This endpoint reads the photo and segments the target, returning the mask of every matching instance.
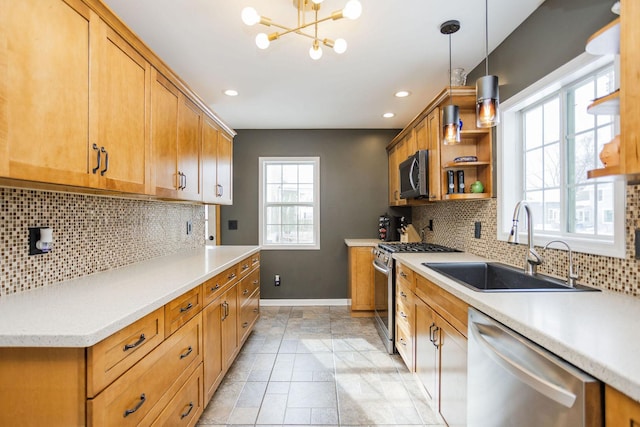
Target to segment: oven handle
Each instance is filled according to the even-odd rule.
[[[381,273],[387,276],[388,276],[390,272],[388,269],[384,269],[378,265],[374,262],[372,263],[374,268],[375,269]]]

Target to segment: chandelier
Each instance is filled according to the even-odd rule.
[[[245,7],[242,11],[241,16],[244,23],[250,27],[258,23],[268,27],[275,27],[284,31],[268,33],[259,33],[255,40],[258,48],[265,49],[274,41],[287,34],[293,33],[312,39],[312,45],[309,50],[309,54],[312,59],[317,60],[321,58],[323,53],[321,44],[333,49],[338,54],[344,53],[347,48],[347,42],[341,38],[336,39],[322,38],[318,35],[318,24],[330,20],[338,20],[344,18],[355,20],[362,14],[362,6],[359,0],[349,0],[343,9],[333,12],[327,17],[319,18],[319,11],[323,0],[293,0],[293,4],[298,12],[298,22],[295,28],[288,27],[274,22],[269,18],[259,15],[254,7]],[[315,18],[311,21],[307,21],[306,12],[313,12]]]

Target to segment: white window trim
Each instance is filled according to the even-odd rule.
[[[514,208],[521,196],[520,192],[523,186],[522,167],[521,145],[522,145],[520,121],[517,116],[519,111],[527,105],[542,99],[569,83],[611,62],[611,56],[597,57],[584,53],[507,100],[501,104],[501,124],[498,128],[497,153],[497,187],[499,196],[497,200],[497,240],[507,241],[512,222]],[[614,201],[616,208],[613,213],[616,226],[614,230],[614,243],[604,242],[594,238],[562,237],[575,251],[597,255],[626,258],[625,218],[626,210],[626,181],[624,177],[615,177],[614,182]],[[557,239],[558,235],[546,235],[537,229],[534,233],[534,245],[543,246],[551,240]],[[523,234],[521,242],[526,242],[526,227],[522,226],[518,229]],[[534,223],[540,219],[534,218]]]
[[[305,156],[303,157],[259,157],[259,244],[262,250],[320,250],[320,157]],[[275,162],[296,164],[302,162],[313,162],[314,166],[314,228],[315,242],[312,244],[268,244],[264,242],[265,228],[264,213],[264,164],[269,162]]]

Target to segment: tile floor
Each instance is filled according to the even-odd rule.
[[[414,377],[407,369],[399,356],[386,354],[371,318],[351,318],[347,307],[262,307],[260,320],[200,419],[197,426],[246,425],[329,425],[333,426],[392,425],[443,426],[441,418],[434,413]]]

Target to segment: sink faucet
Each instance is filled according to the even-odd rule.
[[[567,285],[570,287],[575,287],[576,282],[580,277],[578,273],[574,268],[572,254],[572,250],[568,244],[564,241],[560,240],[552,240],[545,245],[544,249],[547,249],[550,245],[554,243],[558,243],[562,244],[567,248],[568,252],[569,263],[569,267],[567,279]]]
[[[508,243],[513,244],[519,243],[518,228],[520,209],[524,207],[527,220],[527,231],[529,248],[525,259],[524,272],[529,275],[536,275],[536,266],[542,264],[543,259],[537,252],[534,247],[533,234],[533,223],[531,210],[527,201],[523,200],[516,204],[513,216],[513,224],[508,239]]]

